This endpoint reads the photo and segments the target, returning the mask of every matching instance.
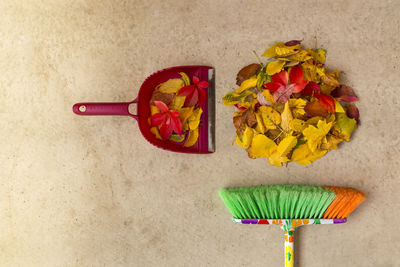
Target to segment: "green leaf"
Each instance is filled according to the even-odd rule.
[[[340,137],[344,138],[348,142],[352,133],[356,128],[357,127],[357,123],[355,119],[351,118],[350,118],[344,113],[336,113],[336,119],[334,129],[338,131],[340,135]]]

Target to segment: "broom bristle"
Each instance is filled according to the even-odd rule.
[[[225,204],[232,214],[234,218],[241,219],[308,219],[333,218],[346,218],[365,198],[363,194],[356,190],[348,188],[314,186],[304,185],[273,185],[271,186],[260,186],[244,188],[233,188],[220,190],[219,194]]]

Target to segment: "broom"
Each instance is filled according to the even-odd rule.
[[[347,222],[347,217],[365,198],[363,193],[354,189],[329,186],[289,185],[273,185],[271,186],[257,186],[246,188],[232,188],[219,190],[219,194],[223,201],[234,217],[232,222],[243,224],[277,224],[284,230],[285,236],[285,267],[293,267],[293,235],[296,228],[303,225],[316,224],[337,224]]]

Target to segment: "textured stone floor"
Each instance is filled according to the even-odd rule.
[[[217,190],[223,187],[281,183],[351,186],[366,192],[368,200],[351,215],[347,224],[334,226],[309,226],[299,230],[296,235],[296,262],[301,266],[399,266],[399,200],[400,114],[399,109],[400,1],[288,1],[182,1],[96,1],[52,0],[19,1],[1,0],[0,6],[0,229],[0,266],[283,266],[283,234],[279,228],[235,225],[217,194]],[[231,119],[233,110],[222,105],[221,97],[235,86],[235,75],[239,68],[254,61],[251,49],[261,53],[276,40],[304,39],[306,47],[314,44],[315,35],[320,46],[328,50],[327,66],[345,71],[343,82],[353,87],[360,97],[361,126],[350,141],[308,167],[292,164],[285,168],[272,167],[263,159],[251,160],[239,147],[230,145],[235,134]],[[211,155],[184,155],[165,152],[150,145],[141,136],[134,119],[118,117],[78,117],[70,110],[74,103],[82,101],[126,101],[134,99],[142,81],[154,71],[166,67],[186,64],[209,64],[217,69],[217,152]]]

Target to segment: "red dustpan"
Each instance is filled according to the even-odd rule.
[[[142,135],[152,144],[159,148],[174,152],[189,153],[213,153],[215,150],[215,77],[214,68],[207,66],[177,66],[158,71],[147,78],[143,83],[140,88],[137,98],[130,102],[116,103],[78,103],[73,106],[73,112],[79,115],[115,115],[130,116],[137,120]],[[203,111],[199,128],[199,137],[197,142],[194,146],[188,147],[183,146],[184,142],[178,143],[168,140],[158,140],[150,130],[150,126],[148,120],[151,115],[150,108],[150,102],[154,88],[161,83],[166,81],[171,78],[176,78],[180,77],[179,72],[185,72],[191,78],[196,75],[202,81],[208,81],[210,85],[207,91],[207,100],[203,107]],[[137,115],[129,113],[129,105],[137,103]]]

